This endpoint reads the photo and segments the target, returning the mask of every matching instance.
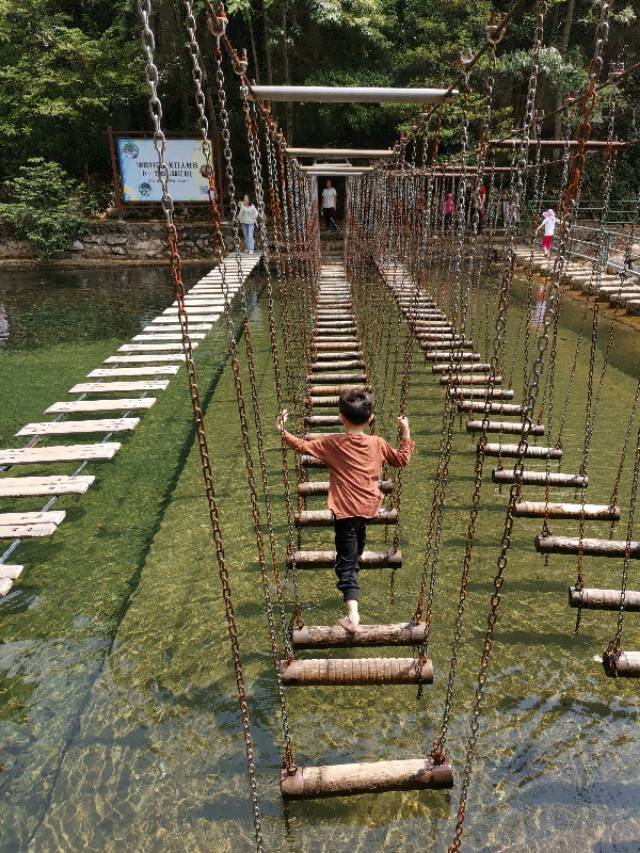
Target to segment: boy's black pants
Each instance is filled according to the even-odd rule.
[[[335,534],[336,560],[335,571],[338,578],[336,586],[342,592],[344,601],[353,600],[359,600],[360,591],[358,581],[359,564],[358,559],[364,550],[366,537],[366,517],[351,517],[334,520]]]

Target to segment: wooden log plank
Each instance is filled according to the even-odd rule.
[[[43,524],[52,524],[59,525],[65,519],[66,511],[39,511],[33,512],[29,512],[16,512],[0,513],[0,525],[13,525],[28,524],[32,525]]]
[[[293,644],[295,648],[304,649],[355,647],[412,646],[424,643],[426,636],[426,624],[405,623],[388,624],[360,625],[355,634],[348,631],[339,624],[328,626],[307,626],[293,629]]]
[[[130,353],[122,355],[113,355],[106,358],[103,363],[109,365],[121,365],[152,364],[156,362],[166,362],[183,363],[185,359],[184,353],[182,351],[175,353],[162,352],[156,353]]]
[[[427,658],[420,663],[412,657],[404,658],[388,658],[318,659],[281,661],[280,668],[283,684],[287,686],[333,686],[396,685],[405,684],[414,685],[418,683],[429,684],[433,683],[433,668],[431,660]]]
[[[5,597],[11,590],[15,582],[10,578],[0,576],[0,598]]]
[[[305,497],[321,495],[327,495],[329,488],[329,481],[316,481],[300,482],[297,489],[298,495]],[[388,494],[392,492],[393,488],[393,481],[389,479],[380,481],[379,488],[383,494]]]
[[[336,561],[336,551],[295,551],[292,557],[288,562],[290,566],[294,562],[299,569],[333,569]],[[402,551],[380,551],[380,552],[365,550],[359,559],[359,564],[362,569],[382,569],[386,568],[397,569],[402,566]]]
[[[152,391],[165,390],[169,383],[169,380],[149,380],[145,381],[128,382],[88,383],[80,383],[74,386],[70,389],[69,393],[78,393],[82,394],[95,393],[123,393],[139,391]]]
[[[330,510],[304,510],[296,513],[295,521],[297,526],[332,526],[334,523],[334,516]],[[394,508],[388,509],[383,507],[376,516],[367,519],[367,525],[390,524],[396,524],[398,521],[398,511]]]
[[[515,393],[512,389],[492,388],[472,388],[451,386],[448,390],[449,397],[459,397],[480,399],[489,397],[489,399],[509,400],[513,399]]]
[[[150,325],[143,328],[142,332],[147,335],[157,333],[161,336],[171,333],[172,334],[181,334],[181,328],[178,322],[174,324],[165,326],[159,325],[154,326]],[[206,333],[211,329],[213,324],[212,322],[204,324],[200,322],[196,324],[189,322],[189,332],[190,336],[194,333]]]
[[[471,433],[476,432],[499,433],[518,434],[522,433],[523,422],[512,422],[470,419],[466,421],[466,431]],[[532,423],[526,431],[528,435],[540,436],[544,435],[545,429],[543,424]]]
[[[603,665],[605,674],[609,677],[640,678],[640,652],[634,651],[622,651],[617,655],[603,655]]]
[[[150,397],[143,398],[130,398],[95,400],[88,399],[76,401],[58,402],[48,407],[45,411],[46,414],[77,413],[83,413],[105,411],[150,409],[156,401],[156,398]]]
[[[21,448],[9,449],[0,449],[0,465],[37,464],[59,462],[88,461],[110,461],[121,446],[118,442],[104,442],[99,444],[87,444]]]
[[[445,374],[457,381],[457,377],[463,374],[491,374],[491,364],[476,362],[468,364],[455,360],[443,363],[436,363],[432,365],[432,373],[437,374]],[[484,377],[483,381],[488,381]]]
[[[57,529],[59,525],[51,523],[31,524],[20,524],[4,525],[0,520],[0,539],[33,538],[41,538],[51,536]]]
[[[168,352],[182,354],[183,352],[181,340],[177,340],[173,343],[166,342],[154,343],[126,344],[119,347],[118,352],[129,353],[142,354],[160,352]],[[195,340],[192,344],[192,349],[197,349],[199,345]]]
[[[150,376],[156,376],[166,374],[174,375],[178,372],[179,367],[175,365],[162,365],[160,366],[153,366],[130,368],[99,368],[94,370],[87,374],[87,378],[133,377]]]
[[[561,536],[545,536],[539,535],[534,539],[536,551],[546,554],[569,554],[576,555],[581,551],[586,556],[594,556],[612,558],[620,558],[625,556],[627,544],[626,540],[614,540],[586,537],[581,540],[577,537]],[[640,559],[640,542],[633,540],[630,544],[629,555],[631,559]]]
[[[327,468],[326,464],[322,462],[316,458],[305,454],[300,455],[300,460],[302,467],[309,468]]]
[[[329,384],[339,384],[352,383],[356,385],[367,382],[367,375],[361,372],[352,374],[337,372],[333,373],[329,372],[323,373],[320,372],[307,375],[307,381]]]
[[[467,385],[481,385],[488,386],[490,379],[488,374],[478,375],[462,374],[457,372],[455,373],[450,373],[440,377],[439,381],[440,385],[448,385],[452,382],[455,387]],[[502,381],[502,375],[496,375],[493,379],[494,385],[499,385]],[[464,393],[468,393],[465,388]],[[494,394],[490,396],[496,396]]]
[[[589,504],[534,501],[520,501],[515,504],[515,515],[521,517],[536,518],[545,517],[555,519],[579,519],[616,521],[620,519],[621,513],[619,506],[611,506],[604,504]]]
[[[520,479],[524,485],[543,486],[549,485],[555,487],[578,488],[586,487],[588,484],[588,477],[577,474],[571,474],[560,472],[528,471],[524,471]],[[515,476],[512,470],[498,468],[494,468],[492,472],[492,482],[504,484],[512,484],[516,482]]]
[[[513,415],[522,415],[525,407],[518,404],[514,404],[466,400],[457,400],[457,408],[459,412],[477,412],[492,415],[490,414]]]
[[[339,415],[306,415],[304,419],[306,426],[339,426],[342,422]]]
[[[71,421],[37,422],[27,424],[15,435],[19,436],[80,434],[87,433],[133,431],[140,422],[139,418],[107,418],[103,419],[94,419]]]
[[[339,403],[339,396],[315,397],[313,396],[308,398],[308,404],[313,407],[337,407]]]
[[[368,385],[360,383],[337,385],[322,385],[309,382],[308,387],[309,396],[334,396],[342,394],[345,390],[355,390],[353,389],[370,391],[371,387]]]
[[[571,585],[568,589],[569,605],[574,608],[578,608],[598,610],[616,611],[620,610],[621,594],[621,589],[584,588],[581,592]],[[626,589],[624,601],[625,611],[640,612],[640,592]]]
[[[337,765],[297,767],[295,774],[289,775],[286,770],[281,771],[280,780],[280,787],[283,798],[290,800],[314,799],[394,791],[437,789],[445,789],[453,787],[453,775],[451,765],[447,762],[433,767],[425,758]]]
[[[311,364],[311,372],[317,372],[329,370],[337,370],[335,371],[354,369],[362,369],[366,366],[363,361],[358,359],[342,359],[334,361],[325,361],[315,362]]]
[[[485,447],[485,455],[490,456],[500,456],[506,458],[519,458],[518,444],[512,444],[488,443]],[[524,453],[524,458],[562,459],[562,450],[558,448],[532,445],[528,447]]]
[[[154,333],[150,333],[146,334],[142,333],[135,335],[131,340],[142,343],[153,343],[157,341],[172,341],[177,343],[181,342],[182,338],[180,333],[160,331],[155,330]],[[206,334],[202,332],[192,332],[190,328],[190,336],[193,341],[203,340],[206,338]]]
[[[193,316],[189,316],[189,328],[191,329],[192,323],[196,325],[199,331],[203,330],[200,326],[205,326],[208,328],[219,319],[221,313]],[[176,315],[170,316],[160,316],[155,318],[151,321],[152,326],[163,327],[180,328]]]
[[[0,497],[13,497],[44,496],[68,494],[85,494],[94,481],[95,476],[64,476],[60,475],[43,477],[32,476],[18,477],[0,477]]]
[[[349,341],[339,341],[335,342],[319,341],[314,342],[313,347],[316,353],[336,351],[348,351],[357,348],[360,343],[356,340]]]
[[[440,349],[435,349],[427,348],[425,351],[425,357],[429,360],[437,362],[447,360],[448,367],[454,366],[457,367],[460,362],[470,361],[477,362],[481,357],[479,353],[466,351],[459,351],[455,346],[450,348],[450,352]]]

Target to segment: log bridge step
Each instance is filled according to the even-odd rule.
[[[320,495],[327,495],[329,488],[329,481],[309,481],[298,484],[298,495],[305,497]],[[389,479],[380,481],[379,487],[383,494],[388,494],[392,492],[393,488],[393,481]]]
[[[603,655],[603,665],[606,676],[611,677],[640,678],[640,652],[634,651],[620,651],[619,655]]]
[[[305,526],[330,526],[334,524],[334,516],[330,510],[306,510],[296,513],[296,526],[300,527]],[[396,508],[388,509],[384,508],[380,510],[376,516],[367,519],[367,524],[396,524],[398,521],[398,512]]]
[[[470,433],[477,432],[517,434],[521,434],[524,426],[524,422],[517,422],[493,421],[489,420],[485,421],[477,419],[469,419],[466,423],[466,431]],[[540,436],[544,435],[545,430],[544,425],[532,423],[527,431],[528,435]]]
[[[571,585],[568,590],[569,606],[576,608],[615,611],[619,611],[621,598],[621,589],[615,589],[584,588],[581,592]],[[640,592],[636,591],[626,590],[624,604],[625,611],[640,612]]]
[[[544,517],[556,519],[579,519],[615,521],[619,520],[621,516],[620,507],[615,505],[553,502],[537,501],[522,501],[515,504],[515,515],[521,517],[535,518]]]
[[[335,686],[400,685],[433,684],[433,662],[428,658],[421,660],[410,657],[388,658],[318,659],[281,661],[279,666],[284,686]]]
[[[461,398],[471,398],[480,399],[487,398],[492,399],[509,400],[513,399],[515,392],[511,389],[495,388],[475,388],[457,387],[453,386],[448,390],[449,396]]]
[[[568,488],[583,488],[588,486],[588,476],[558,472],[530,471],[524,471],[519,479],[522,485],[563,487]],[[502,484],[515,484],[516,478],[512,470],[500,468],[494,468],[492,472],[492,482]]]
[[[336,550],[295,551],[288,563],[289,568],[295,562],[297,568],[314,570],[319,569],[334,569],[336,561]],[[402,566],[402,550],[381,552],[365,550],[358,560],[361,569],[391,569],[396,570]]]
[[[328,626],[305,626],[293,629],[293,647],[301,649],[317,649],[351,647],[412,646],[417,646],[423,644],[426,638],[426,625],[422,623],[417,625],[413,623],[398,623],[394,624],[360,625],[355,633],[351,633],[339,624]]]
[[[283,798],[289,800],[300,800],[399,791],[435,789],[445,789],[453,787],[453,775],[451,765],[447,762],[433,767],[427,759],[410,759],[322,766],[297,767],[294,774],[288,774],[286,770],[281,770],[280,785]]]
[[[462,413],[467,412],[477,413],[521,416],[524,412],[524,406],[517,404],[499,403],[480,401],[463,400],[457,400],[457,405],[458,411]]]
[[[485,396],[487,390],[495,392],[495,388],[491,389],[487,384],[491,381],[489,375],[466,375],[458,373],[450,373],[441,377],[439,381],[441,385],[448,385],[452,382],[454,386],[475,385],[479,385],[486,386],[478,396]],[[493,379],[493,385],[499,385],[502,381],[502,375],[496,375]],[[467,395],[469,390],[456,387],[458,392],[457,396]],[[489,396],[500,396],[493,393]],[[511,395],[513,395],[513,391],[510,391]],[[505,397],[507,400],[511,397]]]
[[[535,547],[538,552],[548,554],[567,554],[576,555],[581,552],[584,556],[592,556],[612,558],[624,558],[627,548],[627,540],[613,540],[597,538],[558,536],[544,536],[540,535],[535,538]],[[633,559],[640,559],[640,541],[631,541],[629,549],[629,556]]]
[[[562,458],[562,450],[558,448],[547,447],[543,446],[528,446],[523,455],[525,458],[554,459],[558,460]],[[485,447],[485,455],[490,456],[496,456],[513,458],[517,458],[520,456],[518,444],[496,444],[488,443]]]

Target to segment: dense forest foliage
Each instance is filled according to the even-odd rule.
[[[30,156],[60,163],[73,178],[108,186],[110,166],[105,130],[108,124],[119,130],[149,130],[149,122],[137,16],[129,0],[0,0],[0,181],[13,177]],[[512,2],[480,0],[277,0],[229,0],[230,36],[237,48],[248,48],[252,75],[261,83],[369,85],[444,85],[456,79],[459,52],[481,45],[491,10],[504,14]],[[598,10],[591,0],[548,0],[544,52],[537,105],[548,112],[584,85]],[[299,145],[390,146],[399,128],[415,114],[415,107],[297,105],[279,115],[290,141]],[[180,0],[157,0],[155,22],[166,131],[191,132],[195,129],[193,93],[183,25],[184,9]],[[527,0],[499,48],[496,130],[507,130],[521,117],[536,2]],[[615,4],[605,70],[610,61],[637,62],[640,57],[640,0]],[[637,137],[637,74],[628,83],[618,108],[617,127],[624,138]],[[448,107],[443,135],[445,153],[459,145],[459,106]],[[206,31],[203,2],[197,2],[202,50],[211,76],[211,41]],[[478,66],[472,84],[479,90],[487,66]],[[559,132],[557,120],[551,118],[544,127],[546,137]],[[603,110],[598,113],[593,135],[605,133]],[[638,173],[628,176],[630,192]],[[238,118],[231,95],[232,119]]]

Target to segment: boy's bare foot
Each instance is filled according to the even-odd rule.
[[[356,634],[357,630],[357,626],[353,624],[350,618],[345,616],[338,619],[337,624],[344,628],[348,633],[352,634]]]

